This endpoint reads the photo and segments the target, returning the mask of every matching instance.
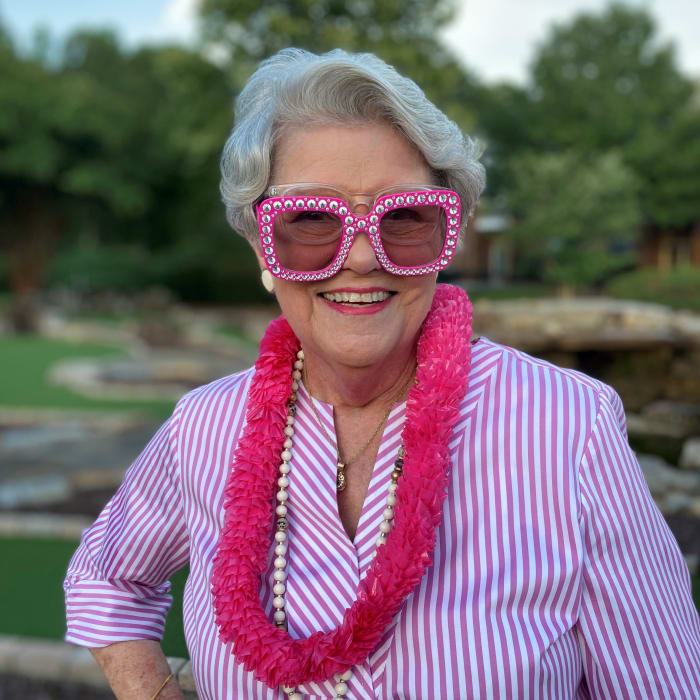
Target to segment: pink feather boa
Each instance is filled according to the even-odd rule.
[[[341,625],[328,633],[317,632],[305,639],[293,640],[285,630],[276,627],[266,616],[260,601],[260,581],[266,570],[276,517],[274,511],[279,459],[292,381],[291,370],[300,344],[284,317],[271,322],[263,339],[249,393],[245,426],[225,488],[226,518],[213,566],[212,589],[217,623],[223,642],[232,642],[235,659],[258,679],[273,687],[326,680],[363,661],[375,649],[389,624],[430,565],[447,490],[450,459],[448,440],[459,418],[460,404],[467,390],[471,357],[471,304],[463,289],[440,284],[418,341],[416,384],[408,393],[405,426],[402,435],[405,452],[403,474],[399,481],[393,527],[358,588],[356,601],[346,610]]]

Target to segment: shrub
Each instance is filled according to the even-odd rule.
[[[665,271],[661,271],[651,268],[640,269],[620,275],[614,278],[607,284],[605,289],[606,293],[613,297],[640,300],[660,303],[679,309],[687,309],[700,312],[700,267],[683,266]]]

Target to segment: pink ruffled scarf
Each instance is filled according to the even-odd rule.
[[[305,639],[293,639],[269,620],[259,599],[261,579],[266,571],[275,523],[275,492],[294,363],[300,344],[284,317],[271,322],[263,339],[248,397],[245,429],[238,445],[225,489],[225,522],[213,566],[212,587],[217,625],[223,642],[232,642],[232,653],[245,670],[270,686],[297,686],[312,681],[320,682],[363,662],[376,647],[390,623],[431,564],[447,488],[450,463],[448,441],[460,414],[460,404],[467,391],[471,358],[472,306],[464,290],[442,284],[436,288],[432,307],[425,321],[417,347],[416,384],[409,391],[402,439],[405,451],[403,474],[399,482],[392,530],[359,585],[355,602],[346,610],[341,625],[327,633],[317,632]]]

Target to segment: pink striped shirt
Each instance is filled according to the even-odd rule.
[[[433,564],[364,664],[354,668],[347,698],[503,698],[560,699],[609,698],[700,699],[700,621],[691,597],[688,571],[674,539],[653,502],[627,439],[621,399],[610,387],[580,373],[556,367],[483,338],[474,344],[470,385],[450,445],[452,456],[451,486],[444,505]],[[242,670],[216,634],[210,592],[211,566],[223,521],[223,487],[243,423],[250,370],[217,381],[188,394],[127,473],[123,485],[82,540],[67,574],[68,641],[93,648],[128,639],[160,639],[170,602],[168,577],[189,560],[190,572],[184,599],[185,631],[200,699],[284,699],[283,691],[267,687]],[[405,404],[394,406],[386,427],[354,542],[349,541],[338,515],[335,486],[335,451],[317,426],[306,391],[300,387],[290,488],[287,610],[290,635],[297,637],[337,626],[370,562],[402,428]],[[334,698],[331,682],[299,687],[305,698]],[[273,556],[260,595],[271,620]],[[318,404],[328,434],[334,435],[332,406]]]

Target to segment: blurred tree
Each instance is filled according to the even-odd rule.
[[[89,196],[94,203],[107,205],[106,215],[99,220],[99,236],[106,240],[135,241],[154,249],[166,247],[185,235],[184,214],[205,187],[209,189],[208,206],[199,212],[197,226],[201,232],[203,221],[212,222],[208,214],[218,199],[215,175],[219,150],[228,130],[232,112],[232,94],[223,72],[197,54],[178,47],[142,48],[133,53],[123,52],[108,36],[92,33],[81,33],[72,36],[66,43],[62,71],[64,79],[85,89],[91,110],[85,114],[79,101],[64,100],[67,127],[76,130],[77,162],[66,178],[72,194]],[[193,217],[190,213],[185,216],[191,226]]]
[[[542,152],[573,148],[589,153],[617,149],[626,165],[635,170],[639,183],[639,202],[648,230],[689,229],[700,219],[698,159],[700,140],[698,109],[691,106],[693,85],[678,69],[672,45],[659,43],[654,19],[647,10],[620,4],[613,4],[599,14],[581,13],[571,23],[553,27],[549,39],[539,48],[532,67],[532,88],[529,108],[525,114],[529,132],[529,147]]]
[[[342,0],[203,0],[201,6],[202,33],[209,52],[228,65],[236,85],[240,88],[261,60],[283,48],[292,46],[320,53],[339,47],[354,53],[368,51],[374,53],[417,82],[430,98],[465,130],[472,130],[477,120],[472,105],[479,84],[438,40],[438,30],[454,17],[455,0]]]
[[[73,245],[78,240],[110,245],[130,243],[159,256],[159,268],[165,278],[187,276],[187,262],[195,258],[171,252],[176,246],[197,247],[196,267],[202,271],[207,250],[231,253],[233,275],[247,245],[228,230],[218,192],[218,157],[231,123],[233,94],[224,72],[196,53],[177,47],[144,48],[131,53],[122,49],[113,34],[106,32],[82,32],[72,35],[50,63],[17,54],[8,38],[0,41],[0,243],[8,261],[17,329],[31,330],[35,322],[30,301],[43,279],[55,248]],[[169,260],[174,268],[165,270],[163,260]]]
[[[509,192],[509,204],[516,221],[511,233],[517,248],[522,273],[533,275],[547,282],[558,284],[562,293],[570,293],[579,288],[600,283],[616,271],[632,265],[634,261],[633,245],[639,222],[635,176],[624,164],[617,153],[611,152],[585,157],[574,151],[544,154],[532,153],[519,156],[513,163],[515,188]]]
[[[659,229],[681,231],[690,229],[695,223],[700,221],[700,109],[692,104],[679,110],[670,118],[664,130],[658,130],[649,125],[640,132],[633,148],[629,150],[628,161],[638,174],[642,175],[640,195],[640,205],[647,221],[653,222]]]
[[[498,207],[502,206],[502,200],[508,189],[512,186],[510,164],[511,159],[524,151],[532,148],[531,127],[529,115],[532,106],[525,88],[505,83],[494,85],[481,85],[475,91],[473,102],[478,117],[477,129],[486,144],[484,158],[488,176],[487,195]]]
[[[33,292],[42,281],[45,262],[58,231],[63,213],[64,199],[56,184],[56,174],[65,156],[64,146],[55,135],[56,118],[55,111],[59,91],[43,66],[35,60],[18,58],[8,37],[0,43],[0,244],[4,254],[13,299],[11,317],[18,330],[30,331],[34,328]]]
[[[647,10],[614,3],[599,14],[581,13],[570,23],[554,26],[547,41],[538,49],[532,66],[533,110],[531,124],[533,144],[543,149],[576,148],[587,150],[601,150],[631,146],[642,130],[651,126],[663,129],[668,125],[676,111],[686,105],[692,92],[692,84],[678,71],[672,46],[660,44],[657,38],[655,22]]]

